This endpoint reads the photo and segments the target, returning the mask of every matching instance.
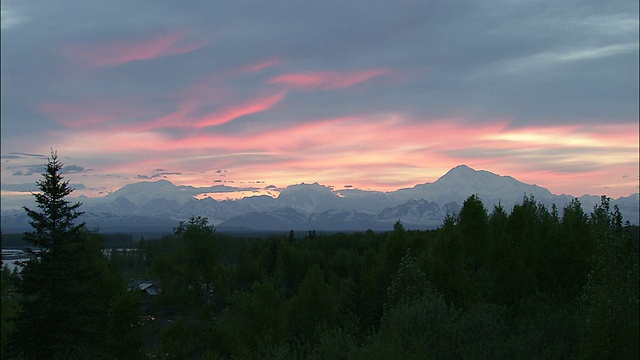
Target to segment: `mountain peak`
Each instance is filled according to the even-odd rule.
[[[462,164],[455,167],[451,169],[437,180],[436,182],[446,179],[464,179],[475,174],[480,173],[486,171],[478,171],[466,165]]]
[[[468,173],[477,172],[476,170],[464,164],[461,164],[449,170],[444,176],[446,176],[448,174],[456,174],[460,173],[461,174]]]
[[[338,207],[336,202],[340,201],[340,197],[328,186],[321,185],[316,182],[312,184],[304,184],[292,185],[287,187],[281,191],[277,199],[282,204],[299,211],[310,213],[316,211],[322,211]]]
[[[194,196],[167,180],[152,181],[154,182],[145,181],[126,185],[118,190],[106,196],[106,198],[113,199],[122,196],[139,206],[146,204],[150,200],[156,198],[173,199],[180,203],[184,203]]]
[[[161,179],[163,180],[151,181],[141,181],[136,183],[130,184],[125,185],[125,186],[115,192],[117,192],[126,189],[137,188],[139,189],[144,188],[164,188],[175,187],[175,185],[171,182],[167,180]]]
[[[471,170],[475,171],[476,170],[472,168],[465,164],[461,164],[451,169],[452,170],[457,170],[455,169],[464,170]]]
[[[332,192],[332,190],[329,186],[321,185],[317,182],[311,183],[311,184],[302,182],[303,183],[292,185],[287,186],[286,188],[281,191],[281,193],[286,192],[301,191],[305,191],[314,190],[324,192]]]

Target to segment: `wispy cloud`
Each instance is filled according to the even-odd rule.
[[[321,90],[346,88],[390,73],[389,69],[374,69],[369,70],[350,72],[327,71],[309,72],[298,72],[279,75],[271,78],[268,82],[272,84],[279,84],[286,85],[292,88],[313,89],[323,89]]]
[[[62,170],[61,174],[67,174],[84,173],[91,172],[94,170],[92,169],[85,169],[84,167],[76,165],[65,165]]]
[[[162,35],[156,35],[145,38],[134,40],[124,40],[100,44],[98,43],[76,45],[68,48],[67,53],[70,58],[90,68],[112,67],[121,65],[132,62],[148,60],[187,53],[194,51],[203,47],[208,43],[205,40],[191,37],[185,30]]]
[[[503,72],[520,72],[574,62],[591,60],[633,52],[638,52],[638,42],[633,43],[623,43],[598,46],[594,46],[571,49],[566,49],[542,52],[524,57],[509,60],[496,65],[495,70]]]
[[[12,152],[10,153],[1,155],[0,158],[5,159],[16,159],[29,158],[46,159],[47,156],[39,154],[22,153],[18,152]]]
[[[285,95],[284,91],[276,94],[263,97],[257,99],[253,99],[247,102],[232,106],[212,113],[195,120],[191,123],[194,127],[199,128],[215,126],[226,123],[247,115],[263,112],[270,109],[283,100]]]
[[[23,22],[27,19],[15,8],[13,1],[9,6],[8,1],[4,1],[0,6],[0,28],[3,30],[7,30],[16,27]]]
[[[262,61],[245,66],[241,68],[241,72],[246,74],[258,72],[266,69],[274,67],[279,65],[283,62],[281,59],[275,58],[274,58]]]
[[[37,174],[41,174],[45,172],[46,169],[43,163],[38,165],[25,165],[17,167],[15,166],[11,166],[7,169],[12,169],[12,175],[15,176],[29,176]]]

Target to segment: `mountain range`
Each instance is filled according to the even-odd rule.
[[[235,189],[221,185],[210,187],[177,186],[166,180],[130,184],[102,198],[76,198],[84,204],[81,208],[84,213],[82,218],[90,228],[96,228],[105,233],[121,232],[132,233],[169,233],[182,221],[194,215],[206,217],[220,231],[363,231],[369,229],[377,231],[391,230],[396,220],[401,220],[407,229],[432,229],[441,225],[446,215],[458,213],[464,201],[472,194],[478,195],[489,212],[500,203],[508,212],[514,205],[522,202],[524,196],[533,196],[538,202],[548,206],[555,204],[560,210],[575,197],[568,195],[555,195],[543,187],[523,183],[513,178],[461,165],[452,169],[433,183],[425,183],[391,192],[368,191],[355,189],[336,190],[317,183],[292,185],[282,189],[277,197],[255,196],[234,200],[217,201],[209,197],[200,198],[195,197],[206,193],[231,191]],[[24,210],[2,211],[2,231],[6,233],[22,232],[30,230]],[[639,193],[612,200],[611,204],[619,207],[624,217],[633,224],[639,224]],[[584,195],[578,198],[587,214],[600,202],[600,196]]]

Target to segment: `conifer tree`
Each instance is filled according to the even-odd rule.
[[[65,198],[75,190],[70,187],[68,180],[63,182],[62,169],[63,165],[58,159],[57,153],[52,151],[47,163],[43,179],[36,182],[40,192],[33,194],[39,211],[24,207],[34,231],[25,233],[25,240],[37,248],[43,253],[53,253],[60,249],[65,243],[77,241],[81,232],[85,229],[85,223],[74,224],[74,221],[83,213],[76,210],[83,204],[79,202],[72,204]]]
[[[23,264],[19,287],[21,312],[17,320],[15,333],[11,342],[14,352],[26,359],[59,358],[94,358],[106,349],[100,349],[100,342],[104,336],[102,326],[106,320],[110,300],[121,284],[118,278],[111,275],[103,255],[99,235],[87,231],[84,223],[75,224],[81,214],[78,210],[82,203],[71,204],[66,198],[74,191],[62,177],[62,164],[59,160],[56,152],[52,151],[41,180],[36,183],[39,189],[34,195],[38,210],[24,208],[34,230],[25,234],[25,240],[34,247],[28,251],[34,256]]]

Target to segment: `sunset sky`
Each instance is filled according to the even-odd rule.
[[[52,147],[58,152],[77,195],[100,196],[133,182],[166,179],[178,185],[208,186],[227,185],[257,193],[302,182],[317,182],[329,186],[389,191],[433,181],[460,163],[549,188],[554,194],[626,196],[639,191],[638,1],[619,1],[409,1],[270,0],[252,1],[55,1],[3,0],[1,26],[1,186],[3,200],[33,191]]]

